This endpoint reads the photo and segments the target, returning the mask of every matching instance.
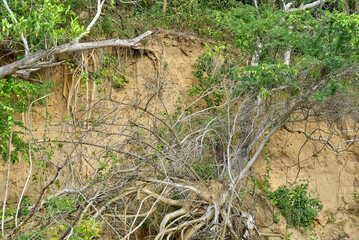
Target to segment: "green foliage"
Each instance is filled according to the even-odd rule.
[[[20,237],[16,239],[23,240],[32,240],[45,239],[45,236],[43,234],[39,233],[30,233],[32,234],[28,234],[19,236]]]
[[[341,89],[344,89],[343,85],[338,81],[334,80],[333,80],[329,82],[329,83],[323,90],[315,92],[313,95],[313,99],[316,101],[322,101],[327,99],[328,97],[333,96],[334,96],[337,91]]]
[[[234,75],[236,72],[231,72],[232,68],[235,71],[232,67],[232,63],[220,57],[220,50],[224,47],[216,47],[212,49],[206,46],[206,53],[198,58],[195,65],[197,71],[193,73],[198,80],[189,91],[191,96],[198,95],[204,95],[204,99],[207,103],[207,107],[218,106],[223,101],[224,97],[224,93],[220,89],[222,85],[223,76]],[[219,66],[216,60],[224,62]]]
[[[279,62],[275,60],[262,63],[258,66],[253,66],[241,67],[245,63],[240,59],[236,59],[232,54],[222,54],[223,47],[216,47],[212,48],[206,47],[206,53],[199,57],[195,65],[197,71],[193,74],[199,79],[189,91],[190,95],[194,95],[199,96],[203,95],[208,107],[218,106],[224,101],[225,91],[225,87],[231,87],[233,91],[231,95],[232,98],[249,94],[255,96],[259,95],[266,100],[271,94],[272,89],[286,87],[288,94],[297,94],[299,85],[295,82],[298,77],[295,77],[298,71],[289,67],[283,63]]]
[[[359,203],[359,194],[358,193],[354,193],[353,196],[356,203]]]
[[[124,38],[128,38],[138,36],[138,34],[149,29],[175,29],[184,32],[194,32],[200,36],[205,36],[213,38],[217,40],[225,40],[225,36],[229,33],[224,33],[221,27],[218,11],[226,11],[230,7],[237,5],[234,0],[230,0],[228,4],[222,4],[225,2],[215,0],[211,1],[173,0],[167,2],[167,11],[163,13],[163,1],[149,0],[145,1],[141,1],[136,5],[131,5],[123,3],[117,3],[105,9],[106,16],[110,16],[105,20],[101,20],[101,25],[95,26],[94,31],[96,35],[112,34]],[[104,27],[107,29],[112,26],[109,32],[105,32]]]
[[[100,234],[102,230],[102,227],[100,222],[97,222],[93,219],[89,219],[91,220],[83,220],[80,225],[75,226],[75,230],[73,231],[77,232],[79,237],[73,239],[82,239],[89,240],[95,238],[99,238],[101,237]]]
[[[19,215],[17,216],[21,217],[19,218],[27,216],[30,212],[31,211],[27,208],[31,205],[31,203],[28,197],[25,197],[22,202],[22,205],[20,209],[19,210]],[[16,213],[16,208],[14,207],[6,207],[5,212],[5,219],[9,219],[11,217],[15,217]],[[0,221],[2,220],[3,210],[4,209],[0,209]]]
[[[270,180],[271,162],[275,155],[271,153],[269,148],[266,145],[263,152],[266,163],[266,172],[263,176],[263,180],[259,179],[255,179],[256,186],[263,191],[263,193],[270,197],[270,203],[278,207],[280,214],[286,217],[287,223],[289,227],[303,228],[305,230],[312,230],[315,226],[314,218],[318,216],[318,212],[322,209],[323,206],[318,198],[312,198],[311,195],[313,192],[308,192],[309,180],[302,180],[297,184],[294,185],[289,188],[284,185],[279,186],[277,190],[273,191],[268,190],[271,186]],[[274,222],[278,223],[280,221],[276,213],[274,216]]]
[[[266,163],[266,172],[263,176],[263,179],[255,179],[256,186],[261,190],[262,190],[264,194],[268,194],[270,192],[269,189],[271,186],[270,179],[270,172],[272,171],[271,164],[271,160],[273,159],[274,155],[274,154],[270,152],[270,150],[266,144],[263,151],[264,159]],[[267,144],[269,142],[268,140]]]
[[[100,222],[98,222],[93,219],[88,219],[90,220],[83,219],[79,224],[75,225],[73,229],[73,233],[70,237],[69,239],[72,240],[88,240],[96,238],[101,238],[100,234],[102,230],[102,226]],[[66,230],[69,227],[66,225],[60,225],[59,227],[51,229],[51,235],[50,239],[53,240],[58,239],[59,236],[61,236],[62,232]]]
[[[110,17],[104,16],[104,17],[100,19],[100,21],[101,27],[104,33],[104,34],[109,35],[111,36],[115,31],[116,28]]]
[[[56,214],[65,213],[69,213],[75,210],[76,208],[76,204],[75,206],[76,199],[69,197],[59,198],[55,197],[48,200],[44,203],[45,208],[46,206],[46,211],[45,218],[50,217]]]
[[[133,73],[129,71],[128,70],[126,66],[122,67],[118,73],[118,75],[114,75],[113,73],[113,86],[116,88],[123,88],[129,81],[129,77],[133,76]]]
[[[258,50],[258,41],[263,41],[267,44],[263,44],[264,51],[272,49],[273,51],[278,46],[285,47],[289,45],[286,39],[290,31],[288,21],[282,21],[284,13],[268,7],[263,6],[258,9],[249,5],[242,5],[241,7],[235,8],[222,16],[223,22],[223,27],[226,28],[235,35],[235,42],[238,47],[245,51],[250,50],[252,54],[256,50]],[[276,52],[268,51],[273,58]]]
[[[33,84],[10,76],[5,79],[0,79],[0,155],[3,160],[8,160],[8,143],[10,139],[10,133],[13,131],[12,141],[11,141],[13,149],[11,156],[11,161],[14,162],[18,161],[21,155],[24,159],[28,153],[26,143],[22,140],[21,136],[26,128],[23,123],[14,119],[15,114],[24,113],[28,111],[29,104],[35,99],[37,99],[50,92],[51,83],[47,84],[41,84],[35,83]],[[40,101],[36,102],[41,105],[44,101]]]
[[[357,16],[349,16],[340,12],[330,12],[318,10],[305,10],[290,12],[280,11],[264,5],[257,9],[249,5],[238,5],[226,11],[217,11],[216,17],[221,28],[229,32],[234,36],[236,45],[243,51],[252,55],[258,54],[258,65],[250,65],[244,66],[245,62],[228,54],[222,48],[216,49],[207,48],[207,52],[197,60],[195,76],[200,80],[190,91],[191,95],[203,95],[208,107],[220,105],[224,99],[224,84],[234,86],[232,97],[247,94],[254,96],[259,95],[265,100],[272,95],[273,91],[282,90],[284,98],[304,94],[303,89],[316,89],[313,94],[313,100],[325,100],[329,97],[333,96],[339,91],[345,90],[344,86],[349,82],[354,71],[353,67],[358,64],[359,45],[357,44],[358,40],[359,20]],[[283,55],[290,47],[292,55],[290,65],[283,64]],[[339,72],[344,72],[345,74],[337,78]]]
[[[316,11],[314,15],[312,10],[305,10],[290,12],[290,13],[277,10],[266,6],[262,6],[257,9],[249,5],[245,5],[233,9],[228,13],[223,16],[223,27],[235,34],[237,46],[246,51],[250,50],[252,52],[259,50],[258,42],[262,43],[261,51],[263,52],[261,58],[279,58],[291,45],[297,56],[306,57],[313,57],[325,64],[329,68],[333,69],[338,68],[340,63],[345,63],[344,59],[348,57],[350,59],[358,54],[358,49],[358,18],[355,16],[348,16],[344,13],[336,12]]]
[[[314,219],[318,216],[318,212],[323,208],[318,198],[312,198],[310,192],[308,192],[309,180],[301,180],[300,183],[295,185],[290,188],[284,185],[278,187],[278,189],[273,192],[267,192],[271,199],[271,203],[275,205],[279,208],[281,214],[285,216],[289,227],[305,228],[305,230],[315,228],[315,223]]]
[[[71,6],[55,0],[38,0],[34,1],[8,1],[10,9],[14,12],[13,16],[17,19],[18,23],[15,23],[12,17],[7,11],[4,6],[0,7],[1,26],[0,37],[0,42],[11,40],[11,43],[21,42],[20,38],[22,34],[28,41],[29,47],[35,50],[46,48],[59,44],[64,43],[69,39],[71,39],[80,34],[84,31],[84,27],[80,26],[75,13],[71,12]],[[18,47],[15,43],[11,48],[16,48]]]
[[[45,216],[44,214],[45,219],[52,218],[56,215],[57,216],[61,214],[66,214],[64,215],[70,214],[77,209],[76,203],[79,199],[71,197],[55,197],[46,201],[44,204],[46,211]],[[75,240],[86,239],[101,238],[100,234],[102,230],[102,226],[100,222],[98,222],[93,219],[81,219],[78,224],[73,227],[73,233],[69,239]],[[66,225],[61,225],[52,228],[48,230],[47,237],[49,239],[56,239],[63,234],[63,232],[70,226]]]
[[[204,8],[207,8],[216,10],[220,10],[222,11],[227,9],[236,7],[239,5],[239,1],[233,0],[201,0],[203,1],[198,1],[200,5]],[[250,4],[252,3],[248,1],[247,3]]]
[[[102,65],[97,72],[85,72],[81,77],[82,88],[86,88],[86,83],[90,79],[94,80],[99,87],[97,89],[98,92],[107,91],[101,85],[106,81],[111,82],[113,87],[118,88],[123,88],[130,80],[133,74],[126,66],[119,65],[120,60],[115,57],[106,54],[102,61]]]
[[[7,207],[5,209],[5,220],[11,217],[14,217],[16,213],[16,209],[15,208]],[[3,210],[2,208],[0,211],[0,220],[2,220]]]
[[[193,168],[201,179],[206,180],[216,179],[218,176],[218,171],[217,167],[213,161],[212,159],[208,158],[205,159],[196,161],[192,164]]]
[[[358,62],[358,56],[359,50],[357,33],[359,28],[357,16],[347,16],[343,13],[336,12],[316,11],[314,15],[312,10],[302,10],[289,13],[262,6],[257,9],[248,5],[243,5],[242,7],[234,8],[227,14],[223,14],[223,27],[235,35],[235,44],[244,51],[254,54],[259,54],[259,66],[246,66],[241,72],[241,82],[246,92],[257,93],[264,90],[268,95],[274,89],[285,86],[287,94],[297,94],[304,88],[319,88],[314,98],[318,100],[324,100],[329,96],[333,96],[340,87],[341,82],[346,81],[346,75],[338,79],[334,77],[339,71],[346,71]],[[292,54],[290,67],[284,64],[282,58],[290,47]],[[325,78],[327,84],[319,87]]]
[[[279,213],[286,217],[287,223],[289,227],[303,228],[305,230],[312,230],[315,226],[314,218],[318,216],[318,213],[323,207],[318,198],[312,198],[310,194],[314,192],[308,192],[309,180],[300,180],[300,183],[294,185],[289,188],[284,185],[279,186],[277,190],[273,191],[268,190],[271,186],[270,180],[271,164],[274,154],[272,154],[266,145],[263,152],[266,163],[266,172],[263,176],[263,180],[259,179],[255,179],[256,186],[263,191],[263,193],[270,197],[270,202],[279,208]],[[278,223],[279,219],[277,213],[273,217],[274,222]]]

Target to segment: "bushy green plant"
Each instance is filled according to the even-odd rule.
[[[5,220],[11,217],[14,217],[16,213],[16,209],[10,207],[6,207],[5,210],[5,214],[6,212],[4,219],[5,217]],[[4,209],[0,209],[0,220],[2,220],[3,210]]]
[[[272,169],[270,163],[274,156],[266,145],[263,151],[263,153],[266,164],[266,172],[263,176],[263,179],[255,179],[256,186],[263,191],[263,193],[271,198],[270,202],[279,208],[279,213],[285,216],[289,227],[303,228],[306,230],[314,228],[315,224],[314,220],[318,215],[318,213],[323,207],[318,198],[312,198],[310,194],[314,192],[308,191],[309,184],[309,180],[300,180],[299,184],[296,184],[288,188],[287,186],[283,185],[279,186],[277,190],[273,191],[268,190],[271,186],[270,179],[270,173]],[[277,213],[274,216],[274,222],[278,223],[279,219]]]
[[[99,238],[101,237],[100,234],[102,230],[102,227],[100,222],[97,222],[93,219],[89,219],[91,220],[84,220],[74,228],[75,235],[74,236],[74,237],[70,239],[78,240],[82,239],[89,240],[95,238]]]
[[[70,214],[77,209],[76,205],[77,199],[73,197],[55,197],[48,200],[44,203],[45,209],[46,209],[45,218],[53,218],[53,216],[61,214]],[[88,239],[99,238],[102,230],[102,226],[100,222],[98,222],[93,219],[81,219],[73,228],[73,232],[69,239],[75,240],[84,239]],[[63,234],[64,230],[65,232],[69,226],[66,224],[64,225],[59,225],[56,227],[49,228],[46,236],[50,239],[56,239]]]
[[[122,88],[129,82],[129,78],[134,74],[132,72],[128,71],[126,67],[122,67],[119,72],[118,75],[113,74],[112,76],[113,78],[113,86],[116,88]]]
[[[318,216],[318,212],[322,209],[323,206],[318,198],[311,198],[311,192],[308,191],[309,181],[307,180],[301,180],[298,184],[294,185],[290,188],[284,185],[280,186],[277,190],[268,193],[271,199],[271,203],[275,205],[279,208],[280,213],[285,216],[289,227],[294,227],[307,229],[311,229],[315,227],[314,219]]]

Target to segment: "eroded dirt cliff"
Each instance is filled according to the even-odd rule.
[[[271,177],[272,189],[276,189],[279,185],[291,183],[300,179],[310,179],[310,187],[321,201],[324,207],[317,220],[315,233],[318,239],[359,239],[359,205],[357,197],[359,193],[359,166],[358,153],[359,149],[356,144],[351,145],[344,153],[336,154],[327,144],[320,141],[310,141],[300,132],[291,132],[283,129],[271,137],[268,148],[274,156],[271,160]],[[172,114],[176,109],[176,102],[181,92],[190,88],[196,79],[193,75],[194,65],[197,59],[205,50],[204,45],[206,41],[187,34],[167,32],[159,32],[143,46],[136,49],[106,49],[108,53],[121,59],[117,64],[126,67],[126,85],[122,88],[113,88],[113,79],[109,79],[105,88],[110,91],[112,100],[140,106],[150,101],[156,96],[150,107],[153,112],[167,111]],[[73,67],[66,65],[41,72],[44,80],[55,80],[56,84],[46,106],[36,108],[37,114],[20,116],[26,125],[32,122],[32,129],[37,129],[33,134],[34,138],[45,141],[49,139],[71,141],[76,138],[69,125],[81,125],[83,129],[87,129],[86,121],[93,117],[98,117],[105,105],[100,105],[89,114],[88,110],[102,96],[98,86],[92,82],[82,83],[81,68],[86,67],[93,72],[99,71],[99,63],[106,53],[99,51],[77,53],[73,56],[60,56],[64,59],[69,57],[75,61],[84,61],[83,65],[74,62]],[[260,232],[274,232],[268,235],[268,239],[279,239],[292,232],[290,239],[308,239],[310,235],[315,239],[314,233],[303,233],[294,229],[287,229],[282,219],[280,224],[273,224],[273,208],[266,203],[267,198],[263,197],[263,203],[259,205],[257,220]],[[29,171],[28,164],[21,162],[11,166],[10,200],[16,202],[20,195]],[[38,192],[47,180],[53,170],[46,172],[37,172],[37,179],[32,179],[25,195],[35,198]],[[77,172],[84,179],[88,178],[93,170],[92,165],[98,163],[85,161],[75,163],[71,171]],[[253,170],[260,177],[266,170],[266,162],[263,155],[254,165]],[[59,164],[68,149],[59,145],[57,151],[53,153],[54,163],[58,157]],[[6,182],[6,166],[1,166],[0,183]],[[123,111],[122,118],[131,118],[138,114]],[[309,128],[325,128],[320,122]],[[0,184],[0,193],[4,191],[4,184]],[[103,138],[101,143],[106,143],[109,138]],[[52,116],[51,120],[47,119],[47,115]],[[1,202],[4,195],[0,195]],[[298,128],[304,126],[292,126]]]

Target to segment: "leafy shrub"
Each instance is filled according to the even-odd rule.
[[[318,198],[311,198],[311,192],[308,192],[309,180],[301,180],[300,183],[290,188],[284,185],[279,187],[273,192],[268,192],[268,194],[271,198],[271,203],[275,205],[280,209],[280,213],[286,217],[287,222],[290,227],[303,227],[306,229],[310,229],[314,228],[315,224],[314,219],[318,216],[318,212],[322,209],[323,206]]]

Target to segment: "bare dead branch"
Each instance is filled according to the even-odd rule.
[[[18,61],[0,67],[0,79],[10,74],[14,73],[21,68],[25,68],[30,65],[34,66],[34,64],[41,59],[46,58],[53,55],[71,52],[86,50],[91,49],[95,49],[109,47],[132,47],[139,46],[139,42],[143,39],[152,34],[154,32],[148,31],[135,38],[125,40],[117,39],[107,40],[96,42],[77,43],[77,42],[52,47],[52,48],[44,50],[40,50],[32,54],[30,54],[24,58]]]

